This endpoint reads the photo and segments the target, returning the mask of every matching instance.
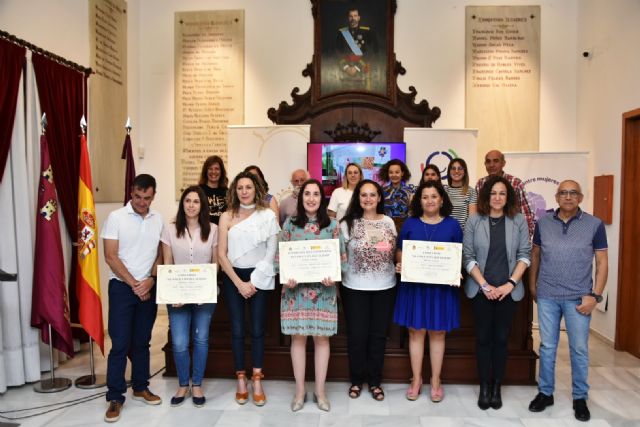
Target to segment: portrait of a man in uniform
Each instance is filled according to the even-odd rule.
[[[321,77],[321,96],[328,95],[335,92],[352,91],[363,91],[386,95],[387,81],[386,7],[388,2],[384,0],[375,0],[352,2],[324,0],[323,7]]]

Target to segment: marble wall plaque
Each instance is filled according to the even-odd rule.
[[[478,170],[483,170],[484,153],[494,148],[503,151],[539,151],[540,81],[540,6],[466,6],[465,66],[466,80],[465,127],[479,129],[478,140]]]
[[[227,125],[242,125],[244,121],[244,10],[226,10],[220,11],[175,12],[174,54],[175,78],[175,185],[177,200],[184,188],[197,183],[203,162],[209,156],[215,154],[221,156],[227,163]]]
[[[94,73],[89,79],[88,144],[91,161],[92,177],[95,202],[123,202],[124,190],[125,161],[121,159],[122,147],[126,133],[124,128],[127,117],[127,16],[126,11],[127,5],[124,0],[90,0],[89,5],[90,65]]]

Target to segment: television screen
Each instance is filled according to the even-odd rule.
[[[332,194],[333,190],[342,186],[346,167],[350,163],[356,163],[360,165],[363,171],[363,178],[379,181],[379,169],[387,162],[392,159],[399,159],[406,163],[406,144],[402,142],[356,143],[308,143],[307,167],[311,177],[322,182],[327,198]]]

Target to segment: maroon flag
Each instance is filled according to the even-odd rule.
[[[36,237],[31,322],[32,326],[40,329],[43,342],[48,344],[50,340],[48,326],[52,328],[52,346],[70,356],[74,355],[70,322],[69,302],[65,284],[64,265],[59,224],[57,199],[51,164],[46,137],[42,135],[40,140],[41,162],[41,172],[39,177],[37,214],[36,223]]]
[[[132,145],[129,133],[127,134],[124,142],[121,159],[126,159],[125,185],[124,194],[124,201],[123,205],[126,205],[129,200],[130,200],[131,188],[136,175],[134,162],[132,150]]]

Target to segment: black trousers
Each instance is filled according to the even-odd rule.
[[[518,305],[509,295],[501,301],[487,299],[481,291],[472,300],[476,340],[476,352],[478,375],[481,382],[501,381],[505,371],[508,353],[508,339],[514,315]]]
[[[394,307],[396,287],[380,291],[371,291],[353,290],[343,286],[340,290],[346,320],[350,377],[351,383],[355,385],[360,385],[366,382],[371,386],[377,386],[381,384],[388,328]]]

